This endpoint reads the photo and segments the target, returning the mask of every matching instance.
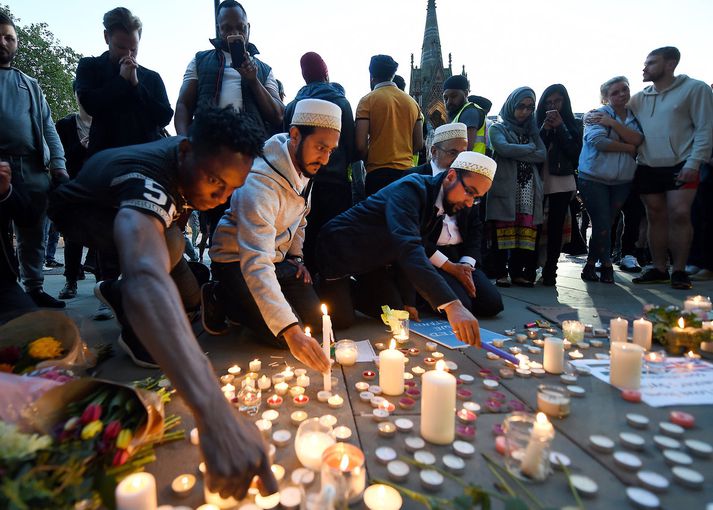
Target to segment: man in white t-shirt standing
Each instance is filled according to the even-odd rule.
[[[250,27],[245,10],[241,4],[234,0],[224,0],[217,6],[216,21],[220,38],[210,40],[215,49],[198,52],[187,68],[177,102],[174,124],[177,134],[187,136],[194,114],[209,106],[225,107],[231,105],[237,110],[252,113],[262,120],[268,136],[281,130],[284,109],[284,105],[279,97],[278,85],[269,66],[254,56],[260,52],[249,40]]]

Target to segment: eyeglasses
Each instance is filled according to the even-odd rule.
[[[536,106],[532,105],[518,104],[515,108],[516,110],[527,111],[534,111]]]
[[[481,199],[477,191],[466,185],[461,174],[457,173],[457,177],[463,188],[466,195],[473,199],[473,205],[477,205],[480,203]]]
[[[458,151],[454,149],[449,150],[445,150],[441,148],[437,145],[433,145],[437,150],[446,154],[450,157],[455,158],[460,154],[460,151]]]

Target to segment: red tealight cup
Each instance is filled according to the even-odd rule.
[[[428,357],[424,358],[424,364],[431,366],[435,365],[437,361],[435,358],[431,357]]]
[[[303,395],[298,395],[293,398],[293,403],[298,407],[302,407],[306,405],[309,401],[309,397],[307,395],[301,394]]]
[[[501,392],[495,391],[491,392],[490,391],[489,399],[494,400],[500,402],[504,402],[507,400],[507,396]]]
[[[408,388],[412,388],[417,386],[417,383],[413,380],[405,380],[404,382],[404,386]]]
[[[632,403],[641,403],[641,393],[636,390],[622,390],[621,397],[625,400]]]
[[[375,378],[376,374],[374,371],[370,371],[366,370],[368,371],[364,371],[362,375],[363,378],[366,379],[370,380]]]
[[[488,369],[481,369],[479,372],[479,376],[482,378],[484,378],[492,376],[492,371]]]
[[[689,429],[695,427],[695,417],[688,413],[680,411],[671,411],[669,417],[669,421],[684,428]]]
[[[413,347],[415,348],[412,348],[408,349],[408,355],[413,357],[414,356],[418,356],[420,353],[420,349]]]
[[[411,409],[415,406],[416,402],[415,400],[409,397],[402,397],[398,402],[399,406],[403,409]]]
[[[502,405],[499,401],[493,400],[488,400],[485,404],[485,409],[489,412],[493,413],[497,413],[501,412]]]
[[[270,408],[276,408],[282,405],[283,401],[282,397],[278,395],[273,395],[267,399],[267,403]]]
[[[456,425],[455,432],[456,436],[462,440],[471,441],[475,439],[476,434],[476,430],[474,426],[468,425]]]
[[[398,350],[403,354],[406,356],[410,355],[409,354],[409,349],[405,348],[399,348]]]
[[[473,392],[467,389],[463,388],[457,390],[456,394],[458,399],[463,400],[469,400],[473,397]]]
[[[470,424],[470,425],[474,424],[477,419],[477,415],[473,412],[466,409],[460,409],[456,414],[457,419],[461,422],[467,425]]]
[[[418,399],[421,395],[421,391],[419,389],[415,388],[410,388],[405,391],[406,395],[414,399]]]

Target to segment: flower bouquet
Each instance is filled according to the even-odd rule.
[[[653,323],[653,339],[661,344],[669,354],[679,355],[683,351],[698,351],[702,342],[710,342],[713,338],[713,330],[703,329],[701,318],[694,313],[685,311],[674,305],[664,307],[647,304],[644,308],[644,316]],[[677,330],[681,334],[675,334]]]
[[[15,446],[7,451],[0,447],[0,508],[20,509],[41,508],[74,508],[76,503],[81,502],[83,508],[114,507],[114,488],[120,479],[155,460],[154,445],[184,438],[183,430],[174,430],[181,421],[177,416],[164,417],[164,404],[170,400],[171,393],[162,387],[159,380],[148,379],[133,386],[86,378],[58,384],[54,380],[48,389],[22,411],[23,421],[17,424],[0,423],[0,427],[6,432]],[[40,435],[23,432],[29,428]],[[19,379],[36,379],[31,377],[15,377]]]
[[[94,366],[97,361],[97,355],[89,349],[81,339],[79,331],[73,321],[62,313],[50,311],[39,311],[26,314],[0,326],[0,371],[20,374],[31,371],[37,368],[56,367],[67,369],[84,369]]]

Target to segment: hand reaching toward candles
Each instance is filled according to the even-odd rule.
[[[480,333],[478,320],[472,314],[468,309],[466,309],[460,301],[455,301],[445,307],[446,314],[456,336],[459,340],[473,346],[480,347]]]
[[[210,490],[218,493],[224,498],[231,496],[238,500],[244,497],[254,476],[259,476],[261,483],[257,484],[264,496],[278,492],[278,484],[272,472],[265,445],[260,432],[250,421],[243,417],[220,395],[218,401],[213,404],[211,412],[196,414],[200,436],[200,445],[207,468],[207,483]]]
[[[299,326],[295,324],[286,330],[283,334],[292,355],[299,361],[313,369],[324,373],[329,367],[329,361],[324,353],[321,345],[312,337],[305,334]]]

